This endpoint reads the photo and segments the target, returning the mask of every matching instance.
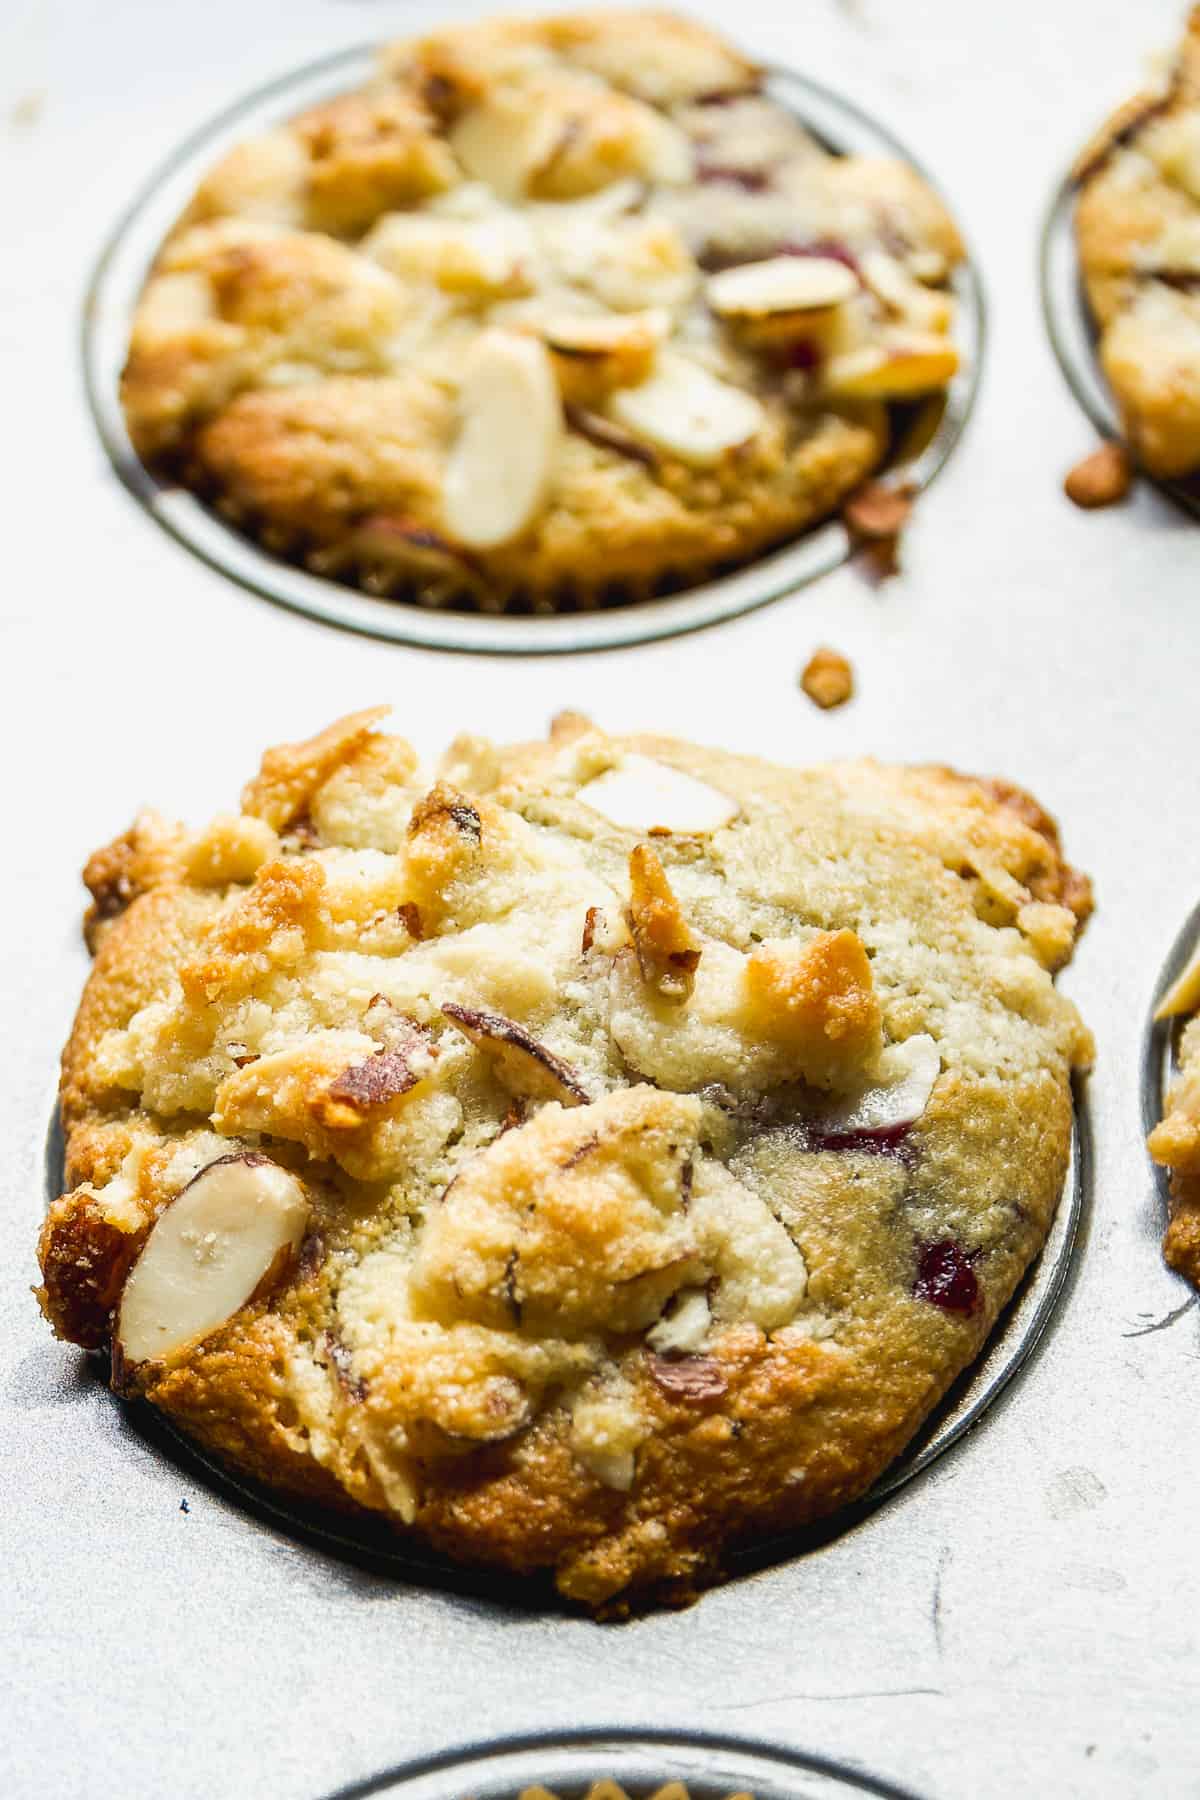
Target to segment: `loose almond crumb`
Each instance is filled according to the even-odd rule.
[[[819,707],[825,710],[842,705],[852,697],[854,689],[853,671],[850,662],[840,653],[827,647],[820,647],[813,654],[801,675],[800,686],[808,697]]]
[[[842,517],[859,556],[860,563],[875,581],[882,581],[899,571],[899,539],[911,516],[916,490],[911,484],[893,486],[878,482],[868,482],[851,495],[842,508]]]
[[[1089,510],[1102,508],[1119,502],[1125,498],[1131,487],[1134,469],[1129,452],[1123,444],[1109,440],[1087,456],[1070,471],[1064,481],[1064,490],[1068,498],[1078,507]]]

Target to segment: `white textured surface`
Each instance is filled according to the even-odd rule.
[[[242,89],[328,49],[442,13],[352,0],[212,0],[192,9],[139,0],[10,0],[0,21],[0,316],[8,563],[0,603],[6,766],[2,962],[4,1111],[0,1539],[7,1581],[0,1793],[98,1800],[260,1794],[302,1800],[406,1756],[495,1731],[641,1721],[747,1732],[849,1759],[941,1799],[1200,1793],[1200,1585],[1195,1556],[1198,1307],[1163,1331],[1135,1335],[1187,1299],[1157,1258],[1157,1199],[1138,1136],[1139,1036],[1162,955],[1200,891],[1195,772],[1200,756],[1196,527],[1146,492],[1123,510],[1085,517],[1060,498],[1060,475],[1091,441],[1044,342],[1035,283],[1036,233],[1054,176],[1098,116],[1134,82],[1143,53],[1172,38],[1181,9],[1167,0],[1025,0],[995,8],[949,0],[744,0],[735,21],[744,40],[875,109],[938,174],[973,236],[992,306],[983,391],[964,443],[918,513],[902,579],[875,593],[847,569],[756,615],[694,637],[608,656],[497,664],[388,647],[296,619],[224,583],[152,528],[110,474],[81,407],[76,348],[80,299],[92,255],[131,190],[182,134]],[[233,798],[262,746],[380,698],[427,751],[464,725],[503,736],[539,730],[554,709],[579,706],[609,727],[653,726],[797,761],[865,751],[1003,773],[1030,785],[1064,821],[1070,853],[1096,876],[1101,910],[1066,981],[1096,1028],[1094,1215],[1076,1283],[1035,1366],[964,1444],[864,1525],[807,1558],[710,1595],[695,1609],[605,1629],[395,1585],[318,1557],[191,1486],[130,1432],[71,1352],[50,1341],[28,1292],[53,1065],[84,974],[77,867],[146,798],[197,821]],[[821,716],[796,692],[795,674],[820,641],[851,655],[861,698]]]

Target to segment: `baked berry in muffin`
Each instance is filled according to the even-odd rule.
[[[1183,1027],[1179,1047],[1179,1072],[1168,1093],[1165,1116],[1149,1136],[1149,1148],[1155,1160],[1170,1172],[1170,1215],[1163,1246],[1167,1262],[1200,1288],[1200,943],[1188,965],[1162,998],[1155,1019]]]
[[[378,593],[493,609],[590,605],[676,586],[752,557],[832,512],[889,450],[889,402],[940,392],[958,367],[947,279],[963,253],[955,226],[927,184],[903,162],[831,154],[763,91],[761,71],[707,30],[666,13],[597,13],[459,25],[384,49],[373,81],[236,148],[208,175],[159,255],[136,312],[121,393],[138,454],[208,496],[275,550]]]
[[[1127,443],[1149,473],[1166,479],[1186,476],[1200,468],[1200,7],[1193,10],[1172,68],[1162,87],[1139,95],[1116,113],[1078,160],[1077,244],[1088,301],[1098,329],[1100,359],[1119,408]]]
[[[566,714],[542,745],[456,741],[435,775],[366,711],[303,743],[269,751],[236,812],[193,834],[150,812],[87,865],[94,966],[65,1055],[62,1088],[68,1180],[41,1233],[42,1307],[61,1337],[111,1351],[115,1386],[146,1398],[222,1458],[279,1489],[373,1512],[460,1559],[521,1572],[551,1569],[563,1593],[596,1608],[630,1593],[684,1596],[719,1573],[722,1550],[825,1515],[862,1495],[976,1354],[1047,1232],[1063,1185],[1072,1127],[1071,1071],[1089,1058],[1089,1034],[1053,982],[1091,905],[1088,884],[1063,861],[1054,824],[1026,795],[1002,783],[863,762],[796,771],[656,737],[615,739]]]

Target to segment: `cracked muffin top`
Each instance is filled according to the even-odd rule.
[[[688,1594],[720,1572],[722,1549],[810,1521],[862,1495],[976,1353],[1046,1234],[1062,1188],[1072,1130],[1070,1071],[1089,1057],[1088,1033],[1052,981],[1090,907],[1089,885],[1063,862],[1054,823],[1019,789],[942,770],[853,763],[799,772],[651,736],[617,740],[566,714],[541,745],[456,741],[436,774],[378,726],[382,708],[267,754],[238,811],[191,832],[149,812],[87,865],[94,967],[63,1062],[67,1192],[52,1206],[40,1240],[43,1309],[61,1337],[110,1352],[115,1387],[145,1397],[218,1455],[278,1489],[380,1514],[456,1558],[524,1573],[551,1568],[564,1594],[593,1607]]]
[[[1119,408],[1127,444],[1150,474],[1163,478],[1185,477],[1200,469],[1200,9],[1192,9],[1182,44],[1162,85],[1142,93],[1117,111],[1077,161],[1076,235],[1088,301],[1099,332],[1100,358]]]
[[[373,80],[233,149],[208,175],[160,252],[136,311],[121,397],[137,453],[200,492],[278,552],[377,593],[492,610],[589,605],[660,591],[748,559],[834,510],[889,450],[889,402],[940,392],[958,367],[946,281],[963,251],[954,224],[925,182],[901,161],[830,154],[763,91],[760,71],[709,31],[665,13],[595,13],[459,25],[383,50]]]
[[[1164,1118],[1151,1133],[1148,1142],[1153,1159],[1170,1173],[1170,1213],[1163,1246],[1167,1263],[1200,1288],[1200,942],[1189,963],[1164,996],[1155,1013],[1156,1020],[1180,1029],[1176,1075],[1168,1091]]]

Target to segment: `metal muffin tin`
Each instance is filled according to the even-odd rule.
[[[163,481],[141,463],[128,437],[118,395],[134,308],[157,251],[206,171],[234,144],[332,96],[362,84],[372,73],[374,46],[358,46],[273,81],[229,108],[185,141],[144,188],[104,248],[85,307],[84,360],[89,399],[102,440],[123,483],[164,529],[214,568],[268,599],[314,618],[395,642],[493,654],[531,654],[625,646],[666,637],[730,618],[779,598],[839,565],[852,551],[846,527],[835,517],[752,564],[674,595],[595,610],[531,617],[424,608],[401,599],[374,598],[274,556],[186,489]],[[969,259],[953,275],[962,361],[938,416],[914,456],[889,464],[889,476],[923,490],[941,469],[964,428],[977,385],[983,344],[983,302],[979,280]],[[887,130],[843,98],[794,71],[775,69],[767,90],[823,142],[838,152],[913,158]]]
[[[618,1782],[632,1800],[646,1800],[667,1783],[685,1783],[691,1800],[733,1800],[748,1793],[756,1800],[844,1800],[845,1795],[873,1795],[882,1800],[918,1800],[913,1795],[873,1775],[804,1752],[782,1753],[765,1745],[698,1732],[640,1732],[630,1729],[608,1733],[568,1733],[536,1736],[471,1747],[384,1772],[329,1796],[327,1800],[367,1800],[370,1795],[404,1800],[517,1800],[531,1786],[550,1790],[558,1800],[584,1800],[593,1782]]]
[[[89,270],[145,177],[190,126],[282,65],[323,56],[349,36],[418,30],[442,17],[441,5],[294,0],[286,14],[242,0],[178,9],[114,0],[104,9],[9,8],[0,20],[0,143],[9,162],[0,345],[13,458],[0,621],[6,688],[5,880],[0,885],[0,1088],[4,1109],[0,1535],[6,1571],[0,1789],[6,1800],[209,1800],[216,1795],[311,1800],[448,1777],[436,1800],[497,1800],[506,1779],[591,1779],[585,1750],[640,1740],[630,1779],[687,1771],[702,1800],[743,1734],[782,1765],[754,1776],[767,1800],[836,1774],[924,1800],[1195,1798],[1200,1780],[1193,1700],[1200,1650],[1193,1474],[1200,1307],[1160,1258],[1165,1196],[1143,1147],[1174,1033],[1147,1026],[1200,890],[1194,771],[1200,764],[1198,545],[1194,520],[1148,483],[1111,512],[1081,515],[1061,497],[1060,478],[1095,440],[1058,371],[1038,303],[1037,240],[1055,180],[1100,113],[1137,85],[1139,57],[1180,30],[1180,0],[1047,0],[1035,18],[943,0],[822,0],[798,12],[748,0],[734,20],[710,0],[692,7],[778,65],[797,65],[888,125],[928,163],[970,236],[989,301],[988,346],[971,426],[915,513],[899,579],[872,590],[850,563],[720,627],[605,655],[459,656],[332,630],[258,600],[134,507],[100,444],[71,352]],[[78,936],[80,863],[145,801],[197,822],[232,802],[262,750],[380,698],[394,701],[397,727],[431,756],[460,728],[504,738],[536,734],[560,707],[584,709],[612,730],[653,728],[795,763],[866,754],[999,774],[1028,786],[1061,819],[1068,855],[1096,878],[1098,911],[1062,981],[1097,1036],[1097,1064],[1083,1091],[1074,1250],[1057,1235],[998,1346],[1031,1338],[1030,1305],[1047,1322],[1036,1354],[978,1421],[900,1489],[798,1545],[773,1546],[694,1607],[601,1627],[527,1592],[450,1585],[444,1570],[387,1567],[256,1509],[110,1396],[83,1356],[52,1340],[30,1296],[52,1074],[88,967]],[[797,670],[821,642],[851,656],[859,692],[850,707],[819,715],[795,689]],[[993,1386],[992,1353],[963,1386],[965,1412]],[[895,1473],[904,1477],[962,1414],[943,1417]],[[1046,1270],[1066,1271],[1056,1302],[1041,1285]]]

